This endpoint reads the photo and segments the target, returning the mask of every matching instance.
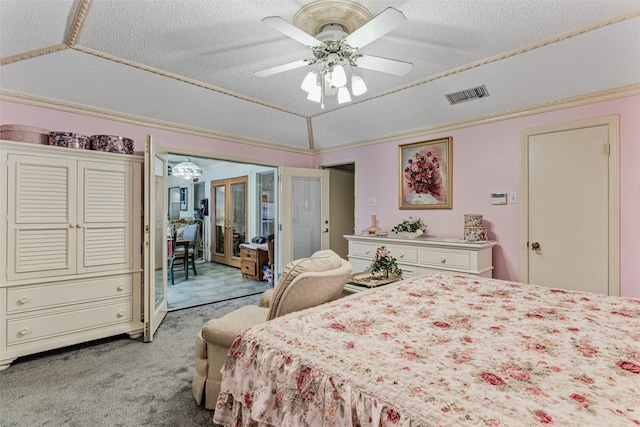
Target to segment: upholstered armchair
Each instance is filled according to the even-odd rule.
[[[195,372],[192,384],[193,395],[198,405],[204,400],[205,408],[214,409],[220,391],[221,369],[226,361],[227,353],[235,338],[248,328],[286,314],[322,304],[339,298],[351,273],[351,264],[329,249],[314,253],[311,257],[293,261],[286,265],[274,289],[266,291],[262,296],[259,305],[249,305],[241,307],[221,318],[209,320],[197,335],[195,345]]]

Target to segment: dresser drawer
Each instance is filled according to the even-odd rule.
[[[118,323],[130,322],[132,318],[132,304],[130,300],[112,304],[51,314],[40,316],[34,316],[17,319],[9,319],[7,323],[7,345],[17,344],[49,337],[73,333],[81,330],[85,330]]]
[[[388,244],[387,249],[392,256],[395,257],[398,263],[404,263],[413,264],[417,263],[418,259],[418,248],[409,246],[389,245]]]
[[[419,253],[419,261],[420,265],[431,266],[435,268],[453,268],[466,270],[470,270],[470,257],[469,252],[465,251],[448,250],[442,249],[437,250],[421,249]]]
[[[349,256],[358,257],[362,258],[373,259],[376,252],[378,246],[376,244],[372,243],[350,242],[349,247]]]
[[[255,276],[257,271],[257,266],[256,262],[249,262],[241,261],[241,272],[246,275]]]
[[[257,250],[245,248],[241,248],[241,260],[244,261],[256,262],[257,260]]]
[[[132,279],[130,274],[121,276],[64,282],[55,282],[43,285],[14,287],[8,288],[7,301],[7,313],[10,314],[25,311],[78,303],[93,300],[132,295]]]

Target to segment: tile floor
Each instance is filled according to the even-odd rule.
[[[168,307],[169,311],[255,294],[263,292],[271,287],[268,283],[249,280],[242,277],[240,269],[212,262],[196,262],[196,269],[199,275],[194,275],[193,271],[189,271],[189,279],[185,281],[185,274],[181,267],[177,266],[174,270],[174,279],[175,285],[168,284]]]

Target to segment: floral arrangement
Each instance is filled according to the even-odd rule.
[[[385,246],[380,246],[377,250],[371,265],[367,270],[368,271],[375,275],[381,273],[384,278],[388,278],[390,274],[395,275],[402,276],[402,270],[397,266],[396,259],[387,251]]]
[[[410,216],[399,224],[393,227],[392,231],[396,233],[403,232],[414,232],[421,231],[425,233],[427,226],[421,218]]]
[[[414,154],[415,159],[408,159],[408,165],[404,170],[406,179],[409,187],[413,187],[416,193],[430,193],[435,197],[440,196],[442,181],[440,173],[440,164],[438,158],[429,150],[425,148]]]

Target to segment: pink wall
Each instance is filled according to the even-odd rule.
[[[155,141],[167,147],[192,150],[217,156],[244,159],[250,162],[259,160],[295,167],[308,167],[343,159],[358,159],[359,229],[369,226],[371,214],[377,214],[379,225],[387,230],[409,215],[417,215],[426,220],[431,236],[462,238],[464,213],[482,213],[486,224],[490,226],[490,238],[499,242],[494,251],[494,277],[511,280],[519,280],[519,205],[490,205],[489,194],[493,192],[520,192],[520,132],[524,129],[615,114],[620,115],[620,218],[621,222],[620,253],[621,295],[640,298],[640,183],[640,95],[573,108],[429,135],[422,137],[327,153],[314,156],[228,142],[42,108],[0,101],[0,124],[21,124],[56,130],[65,130],[88,134],[114,134],[130,137],[136,141],[135,150],[142,152],[146,133],[153,135]],[[453,136],[453,210],[398,210],[398,198],[397,153],[399,144],[444,137]],[[369,196],[377,199],[377,207],[368,207]]]
[[[548,125],[617,114],[620,118],[620,218],[621,222],[620,255],[621,296],[640,297],[640,95],[573,108],[427,135],[417,138],[327,153],[316,156],[316,164],[330,163],[343,159],[357,159],[358,177],[358,228],[363,229],[370,225],[370,214],[377,214],[378,226],[388,230],[409,215],[420,216],[428,223],[428,233],[433,236],[463,238],[463,216],[468,213],[482,214],[485,224],[489,226],[490,238],[499,242],[494,249],[494,277],[509,280],[519,280],[520,258],[519,244],[520,234],[520,204],[490,205],[490,192],[520,192],[520,150],[522,130]],[[453,210],[399,210],[398,205],[398,145],[413,142],[453,136]],[[367,202],[371,196],[377,198],[377,206],[371,208]]]
[[[147,133],[152,136],[154,142],[170,149],[180,149],[198,152],[205,156],[209,155],[214,158],[220,158],[229,157],[235,160],[245,160],[249,162],[264,162],[293,167],[312,167],[313,156],[308,154],[302,154],[250,145],[191,135],[140,125],[131,124],[76,114],[45,108],[36,107],[15,103],[0,101],[0,124],[12,124],[38,127],[55,131],[66,131],[89,135],[103,134],[124,136],[133,139],[136,152],[143,153]]]

